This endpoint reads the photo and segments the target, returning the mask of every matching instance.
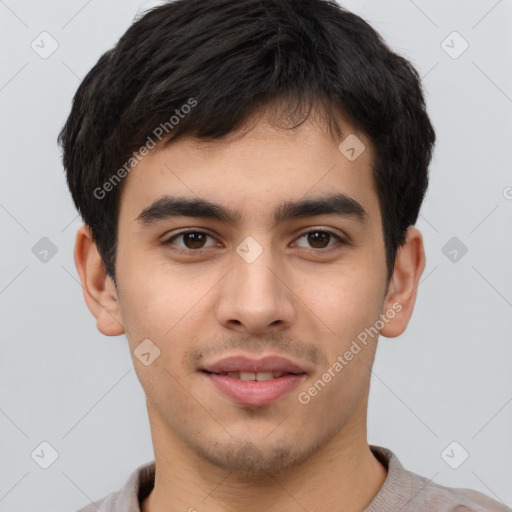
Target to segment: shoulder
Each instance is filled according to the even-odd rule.
[[[84,507],[76,512],[97,512],[101,509],[101,512],[115,512],[115,505],[119,496],[120,491],[116,491],[111,493],[103,498],[92,503]]]
[[[413,481],[416,481],[415,491],[417,494],[411,500],[411,510],[435,510],[439,512],[512,512],[512,509],[482,493],[471,489],[463,488],[452,488],[440,485],[428,480],[421,476],[411,473]]]
[[[140,512],[140,505],[141,499],[145,498],[151,491],[154,485],[155,465],[154,461],[140,466],[136,470],[132,472],[124,485],[120,490],[113,492],[101,499],[91,503],[76,512]]]
[[[388,449],[376,446],[370,446],[375,457],[388,469],[388,474],[383,486],[365,512],[380,512],[401,510],[401,512],[431,511],[442,512],[512,512],[510,508],[477,491],[469,489],[444,487],[430,480],[407,470],[403,467],[397,457]]]

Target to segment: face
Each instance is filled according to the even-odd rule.
[[[225,140],[206,143],[184,138],[150,154],[133,170],[124,183],[120,208],[116,268],[120,317],[127,335],[137,375],[145,391],[154,442],[187,449],[194,457],[226,469],[257,473],[292,468],[350,432],[365,431],[366,411],[370,374],[377,339],[371,337],[348,357],[354,341],[384,315],[387,277],[381,215],[371,173],[372,155],[369,141],[358,133],[367,148],[355,161],[348,160],[322,125],[311,120],[293,130],[276,129],[261,119],[252,131]],[[347,123],[343,125],[345,136],[355,132]],[[143,352],[142,362],[133,354]]]

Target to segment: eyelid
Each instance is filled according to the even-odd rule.
[[[349,243],[350,237],[340,230],[333,228],[329,227],[315,226],[306,228],[304,231],[299,231],[299,234],[295,236],[297,238],[313,232],[325,232],[337,237],[346,243]]]
[[[216,240],[216,236],[213,235],[207,231],[202,228],[188,228],[178,232],[174,233],[170,236],[165,238],[162,242],[163,245],[171,245],[175,239],[183,235],[194,233],[206,235],[206,236]],[[214,246],[215,244],[209,247],[197,249],[191,249],[175,246],[179,252],[180,251],[198,253],[209,248]]]
[[[314,252],[319,252],[317,253],[326,252],[339,248],[340,245],[348,245],[351,243],[346,236],[341,234],[333,229],[329,228],[315,227],[317,228],[309,228],[305,231],[299,234],[295,237],[294,242],[307,235],[311,233],[319,232],[326,233],[330,235],[337,240],[338,243],[322,248],[317,249],[313,248],[299,247],[303,249],[308,249]]]
[[[335,249],[340,245],[349,245],[351,242],[347,236],[336,231],[331,228],[317,227],[309,227],[304,231],[297,234],[294,239],[294,242],[308,234],[316,232],[322,232],[327,233],[336,239],[339,243],[323,248],[318,249],[312,248],[308,248],[314,252],[327,252],[330,250]],[[183,235],[194,233],[203,234],[215,240],[216,240],[216,237],[203,228],[185,228],[183,230],[173,234],[162,241],[162,245],[174,245],[176,251],[191,254],[196,254],[214,247],[214,245],[208,247],[196,249],[191,249],[180,247],[171,243],[177,238]],[[307,247],[299,247],[303,249],[308,249]]]

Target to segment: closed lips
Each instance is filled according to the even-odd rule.
[[[268,380],[281,377],[287,374],[298,375],[306,373],[300,366],[287,359],[280,356],[267,356],[258,360],[250,358],[246,356],[231,356],[210,364],[200,369],[210,374],[225,375],[242,380]]]
[[[271,372],[224,372],[216,373],[214,374],[221,375],[225,375],[229,377],[234,378],[245,381],[265,381],[273,379],[282,377],[282,376],[291,374],[290,372],[276,371]],[[209,373],[213,373],[215,372],[206,372]]]

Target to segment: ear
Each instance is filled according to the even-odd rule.
[[[77,232],[74,253],[75,264],[81,281],[85,300],[89,309],[96,319],[98,330],[106,336],[122,335],[125,331],[121,315],[117,290],[112,279],[108,276],[88,226],[82,225]]]
[[[393,274],[390,281],[382,312],[389,320],[381,330],[380,334],[386,337],[396,337],[404,332],[413,312],[419,281],[425,266],[425,256],[422,236],[419,230],[412,226],[408,228],[406,242],[398,248]],[[390,314],[391,310],[395,312],[392,318]]]

